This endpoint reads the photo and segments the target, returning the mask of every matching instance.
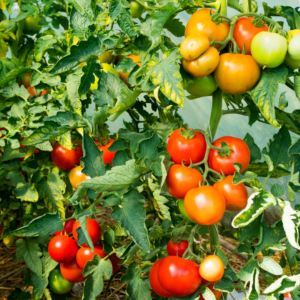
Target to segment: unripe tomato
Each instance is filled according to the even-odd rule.
[[[184,206],[184,200],[178,200],[178,206],[181,213],[185,218],[191,222],[195,223],[194,221],[187,213]]]
[[[209,255],[204,259],[199,268],[200,276],[207,281],[215,282],[221,280],[222,277],[224,273],[224,265],[222,261],[218,256],[214,255]]]
[[[202,183],[203,179],[202,175],[201,174],[198,170],[190,168],[177,164],[170,166],[167,177],[166,182],[169,188],[169,194],[178,199],[184,199],[185,196],[188,191],[193,188],[197,187]]]
[[[186,71],[196,77],[204,77],[212,73],[217,67],[219,63],[220,58],[219,53],[217,49],[211,46],[208,50],[196,59],[191,61],[183,60],[183,66]]]
[[[69,172],[69,180],[72,186],[76,189],[80,188],[78,184],[91,178],[90,176],[85,175],[82,171],[83,168],[79,166],[74,168]]]
[[[48,246],[48,251],[51,258],[56,261],[60,263],[67,263],[73,260],[76,256],[78,249],[77,243],[71,238],[67,236],[63,235],[59,235],[52,238]]]
[[[184,60],[190,61],[195,59],[202,55],[205,51],[209,49],[210,45],[210,41],[209,40],[206,36],[202,35],[190,35],[184,39],[180,46],[180,52],[182,55]]]
[[[184,165],[189,166],[192,161],[193,164],[201,162],[204,159],[207,146],[204,135],[200,131],[195,131],[194,137],[188,139],[181,135],[179,128],[173,132],[169,138],[167,146],[167,150],[171,157],[171,160],[177,164],[181,164],[183,160]],[[185,128],[181,128],[182,131],[185,132]]]
[[[75,166],[80,164],[80,158],[84,156],[83,155],[82,146],[80,145],[75,149],[68,150],[62,146],[57,142],[53,148],[51,155],[53,162],[59,169],[66,171],[68,171],[75,167]]]
[[[218,24],[214,23],[211,19],[210,14],[214,14],[216,13],[213,9],[203,8],[194,13],[188,22],[185,31],[185,37],[193,35],[201,34],[209,38],[210,41],[216,40],[218,42],[222,42],[226,39],[228,35],[230,30],[230,26],[228,22],[222,22]]]
[[[35,34],[40,32],[42,28],[42,26],[36,24],[42,19],[37,15],[38,16],[30,16],[28,17],[24,20],[24,24],[23,29],[24,33],[29,34]]]
[[[213,187],[223,194],[224,197],[226,202],[226,210],[231,211],[238,211],[246,207],[247,206],[248,196],[247,190],[244,184],[242,183],[235,185],[234,185],[232,181],[234,176],[232,175],[225,178],[220,181],[215,183]]]
[[[82,275],[83,271],[79,266],[76,261],[76,259],[75,259],[70,262],[66,263],[61,263],[60,266],[60,271],[64,278],[70,282],[74,283],[78,283],[84,281],[86,278]]]
[[[109,139],[108,143],[104,145],[102,145],[100,144],[98,139],[96,139],[94,140],[101,152],[102,150],[103,152],[103,156],[104,164],[106,165],[108,162],[111,166],[112,164],[112,162],[117,151],[112,151],[111,153],[108,148],[116,141],[113,139]]]
[[[259,32],[253,39],[251,45],[251,53],[256,62],[261,66],[265,66],[269,68],[275,68],[283,63],[288,49],[287,40],[282,36],[276,33],[266,32]]]
[[[233,37],[237,44],[242,54],[244,46],[245,45],[246,52],[245,54],[251,55],[251,43],[255,35],[256,35],[260,32],[264,31],[268,31],[268,27],[265,23],[263,26],[259,28],[253,25],[251,21],[255,18],[253,17],[240,17],[235,24],[233,33]]]
[[[29,97],[30,98],[34,96],[39,97],[39,96],[43,96],[47,94],[47,92],[48,91],[44,90],[40,93],[37,93],[35,89],[35,87],[29,86],[27,89],[27,90],[29,93],[30,94]]]
[[[295,30],[291,30],[287,32],[287,40],[288,42],[292,40],[291,39],[295,36],[300,35],[300,29],[293,29]]]
[[[48,279],[49,283],[49,288],[53,293],[60,294],[65,294],[71,291],[74,285],[74,283],[67,281],[62,275],[60,270],[59,269],[55,269],[51,271]]]
[[[106,257],[106,255],[103,250],[103,246],[99,244],[98,245],[94,245],[94,252],[88,247],[83,247],[79,249],[76,255],[76,260],[78,264],[81,269],[85,269],[84,268],[87,262],[92,260],[95,255],[99,255],[102,258]]]
[[[144,6],[143,6],[139,3],[135,1],[131,0],[133,1],[130,1],[130,10],[132,18],[140,18],[142,14],[143,14],[145,10]]]
[[[101,236],[101,228],[97,221],[93,219],[87,218],[86,227],[87,225],[87,230],[93,243],[94,244],[95,244],[100,240]],[[74,224],[73,229],[73,235],[75,240],[77,241],[78,239],[78,233],[75,231],[80,227],[80,223],[78,219]],[[84,243],[83,246],[86,246]]]
[[[130,73],[119,72],[120,77],[123,82],[129,87],[131,87],[128,81],[128,77]],[[139,64],[140,58],[140,56],[139,55],[135,55],[131,54],[127,56],[129,58],[133,60],[133,62],[138,63],[139,66],[141,66],[140,62]]]
[[[112,52],[110,51],[105,51],[104,53],[99,56],[98,57],[99,61],[103,64],[104,63],[110,64],[113,58]]]
[[[291,58],[295,60],[300,60],[300,35],[296,35],[298,36],[293,37],[289,43],[288,46],[288,52]]]
[[[29,72],[25,73],[21,79],[20,84],[24,86],[27,90],[30,86],[31,82],[31,75],[32,77],[31,73],[27,73]],[[30,91],[29,92],[30,94]]]
[[[212,291],[215,296],[216,300],[219,300],[221,298],[222,292],[218,290],[215,290],[214,288],[215,282],[210,283],[207,287],[208,288]],[[205,300],[202,294],[199,294],[200,296],[199,300]],[[202,281],[202,285],[204,285],[208,282],[207,281],[203,279]]]
[[[196,78],[198,77],[193,77],[193,82],[189,83],[186,89],[191,95],[198,97],[203,97],[210,96],[217,90],[218,86],[212,73],[207,76],[203,77]]]
[[[12,21],[13,20],[3,20],[2,22],[1,20],[0,27],[0,31],[6,31],[10,25]],[[17,29],[17,26],[16,23],[10,31],[11,32],[15,33]]]
[[[225,53],[220,56],[219,64],[214,73],[215,79],[220,89],[229,94],[242,94],[252,90],[257,83],[260,77],[261,71],[260,67],[256,62],[251,55]]]
[[[186,195],[184,200],[184,204],[187,214],[197,223],[203,225],[210,225],[218,223],[222,218],[225,212],[226,206],[226,202],[223,195],[216,189],[210,186],[202,186],[190,190]]]
[[[164,289],[168,292],[174,296],[179,297],[184,297],[189,295],[195,292],[199,287],[201,283],[201,278],[199,272],[199,268],[195,262],[190,260],[183,259],[179,257],[175,256],[170,256],[163,259],[158,267],[158,279],[163,289]]]
[[[295,60],[290,57],[289,53],[288,52],[285,58],[285,63],[289,68],[294,69],[299,69],[300,67],[300,60]]]
[[[64,229],[61,231],[59,231],[55,232],[55,235],[62,235],[60,234],[66,235],[70,235],[68,234],[72,233],[73,227],[76,221],[77,220],[73,218],[65,222]]]
[[[225,176],[229,175],[233,175],[236,170],[232,164],[239,163],[243,166],[240,172],[244,172],[248,166],[250,161],[250,151],[247,145],[244,141],[240,139],[235,137],[226,136],[218,139],[212,143],[213,147],[222,148],[222,142],[226,143],[232,151],[229,155],[221,156],[224,155],[217,150],[211,148],[210,150],[208,158],[209,167],[222,175],[222,171]]]
[[[175,256],[182,257],[185,252],[188,248],[189,244],[188,240],[183,240],[178,243],[173,242],[172,239],[170,239],[167,245],[167,251],[169,256]]]

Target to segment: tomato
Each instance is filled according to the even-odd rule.
[[[73,218],[65,222],[64,229],[61,231],[59,231],[55,232],[55,235],[62,235],[60,234],[66,235],[64,234],[69,235],[71,232],[72,234],[73,227],[74,223],[75,225],[76,219]]]
[[[119,270],[121,266],[120,264],[122,263],[122,259],[121,259],[118,257],[117,256],[114,252],[113,254],[108,257],[108,258],[111,262],[112,263],[113,271],[111,272],[115,273]]]
[[[6,31],[10,25],[12,21],[13,20],[3,20],[2,22],[1,20],[0,27],[0,31]],[[11,32],[15,33],[17,29],[17,26],[16,23],[10,31]]]
[[[183,240],[178,243],[173,242],[172,239],[170,239],[167,245],[167,251],[169,256],[175,256],[182,257],[185,252],[188,248],[189,244],[188,240]]]
[[[184,200],[184,204],[187,214],[197,223],[203,225],[210,225],[218,223],[222,218],[225,212],[226,206],[226,202],[223,195],[216,189],[210,186],[202,186],[190,190],[186,195]]]
[[[42,28],[42,26],[36,24],[42,19],[37,15],[38,16],[30,16],[28,17],[24,20],[24,24],[23,29],[24,33],[29,34],[35,34],[40,32]]]
[[[145,10],[144,6],[143,6],[139,3],[135,1],[130,1],[130,10],[132,18],[140,18],[142,14],[143,14]]]
[[[99,61],[103,64],[104,63],[110,64],[113,58],[112,52],[110,51],[105,51],[104,53],[99,56],[98,57]]]
[[[224,265],[222,261],[218,256],[214,255],[208,255],[203,261],[200,265],[199,270],[200,276],[207,281],[215,282],[221,280],[222,277],[224,273]]]
[[[291,58],[295,60],[300,60],[300,35],[296,35],[298,36],[293,37],[289,43],[288,46],[288,52]]]
[[[216,290],[213,288],[215,284],[215,282],[210,283],[208,286],[207,284],[207,288],[208,288],[212,291],[215,296],[216,300],[219,300],[221,298],[222,292],[218,290]],[[199,300],[205,300],[202,294],[199,294],[200,296]],[[207,282],[207,281],[203,279],[202,281],[202,285],[206,284]]]
[[[226,143],[232,151],[229,155],[221,156],[218,152],[218,150],[210,149],[208,160],[209,167],[214,170],[222,174],[222,171],[225,176],[229,175],[233,175],[236,170],[232,164],[239,163],[243,166],[240,172],[244,172],[248,166],[250,161],[250,151],[247,145],[244,141],[240,139],[235,137],[226,136],[218,139],[211,144],[215,147],[220,148],[222,147],[222,142]]]
[[[291,293],[289,292],[284,294],[284,298],[292,298]]]
[[[48,246],[48,251],[51,258],[56,261],[60,263],[67,263],[71,261],[75,258],[78,248],[77,243],[71,238],[67,236],[63,235],[59,235],[52,238]]]
[[[70,262],[66,263],[61,263],[60,266],[60,270],[64,278],[70,282],[75,283],[81,282],[85,280],[86,278],[82,275],[83,271],[78,265],[76,261],[76,259],[75,259]]]
[[[76,165],[80,165],[80,158],[84,156],[83,155],[82,146],[80,145],[75,149],[68,150],[62,146],[57,142],[53,148],[53,150],[51,154],[52,159],[54,163],[59,169],[63,170],[68,171],[75,167]]]
[[[128,87],[131,87],[128,81],[128,77],[130,73],[119,72],[120,78]],[[139,64],[140,58],[140,56],[139,55],[135,55],[131,54],[127,56],[129,58],[133,60],[133,62],[138,63],[139,66],[141,66],[140,62]]]
[[[222,22],[218,24],[214,23],[211,19],[211,14],[217,13],[213,10],[208,8],[203,8],[194,13],[188,22],[185,31],[185,37],[193,35],[201,34],[209,38],[210,42],[214,40],[218,42],[224,42],[228,35],[230,30],[230,26],[228,22]]]
[[[118,72],[116,71],[115,70],[112,66],[107,63],[102,63],[103,70],[105,73],[110,72],[112,74],[113,74],[119,78],[120,78],[120,76]],[[93,90],[97,90],[98,88],[98,84],[99,78],[95,75],[94,74],[95,78],[95,82],[91,84],[90,88],[93,92]]]
[[[214,78],[213,74],[209,74],[208,76],[202,77],[196,78],[198,77],[193,77],[193,82],[189,83],[186,89],[192,96],[201,97],[212,96],[213,92],[217,90],[218,86]]]
[[[83,247],[79,249],[76,255],[76,260],[78,264],[81,269],[85,269],[84,268],[87,262],[92,260],[94,256],[94,255],[98,255],[102,258],[106,257],[106,255],[103,250],[103,246],[99,244],[100,245],[94,245],[94,252],[88,247]]]
[[[248,199],[248,195],[247,190],[244,184],[242,183],[235,185],[234,185],[232,181],[234,176],[232,175],[225,178],[220,181],[215,183],[213,187],[223,194],[224,197],[226,202],[226,210],[231,211],[238,211],[246,207]]]
[[[44,90],[40,93],[37,93],[35,89],[35,87],[29,86],[27,89],[27,90],[29,93],[30,94],[29,97],[30,98],[34,96],[38,97],[39,96],[43,96],[47,94],[47,92],[48,91]]]
[[[299,69],[300,67],[300,60],[295,60],[290,57],[289,53],[288,52],[285,58],[285,63],[289,68],[294,69]]]
[[[195,292],[199,287],[201,283],[201,278],[199,272],[199,268],[195,262],[190,260],[183,259],[179,257],[175,256],[170,256],[163,259],[158,267],[158,279],[163,289],[164,289],[168,292],[174,296],[179,297],[184,297],[189,295]]]
[[[288,43],[294,36],[300,35],[300,29],[293,29],[295,30],[291,30],[287,32],[287,39]]]
[[[160,259],[156,261],[151,268],[149,276],[150,284],[151,287],[154,292],[160,296],[164,297],[165,298],[172,298],[173,296],[173,295],[166,291],[161,285],[158,279],[158,269],[163,259]]]
[[[25,73],[21,79],[20,84],[24,86],[27,90],[30,86],[31,82],[31,75],[32,77],[31,73]],[[29,93],[31,94],[30,90]]]
[[[87,230],[93,243],[94,244],[95,244],[100,240],[101,236],[101,228],[97,222],[97,221],[93,219],[87,218],[86,227],[87,225]],[[74,224],[73,229],[73,235],[75,240],[77,241],[78,239],[78,233],[75,231],[80,227],[80,223],[78,219]],[[82,246],[86,246],[85,244]]]
[[[268,27],[265,23],[262,27],[259,28],[253,25],[251,21],[255,18],[253,17],[240,17],[235,24],[233,33],[233,37],[237,44],[242,54],[244,46],[245,44],[246,54],[250,55],[251,53],[251,43],[255,35],[256,35],[260,32],[264,31],[268,31]]]
[[[283,63],[288,49],[287,40],[282,36],[276,33],[266,32],[259,32],[253,39],[251,45],[251,53],[256,62],[261,66],[265,66],[269,68],[275,68]]]
[[[184,206],[184,200],[178,200],[178,206],[181,213],[184,217],[185,218],[191,222],[195,223],[193,222],[195,221],[191,218],[190,217],[187,213]]]
[[[191,189],[199,186],[199,182],[201,184],[203,180],[203,178],[201,174],[198,170],[190,168],[177,164],[170,166],[167,177],[166,182],[169,188],[169,194],[178,199],[184,199],[185,196],[187,192]]]
[[[82,182],[91,178],[91,177],[86,175],[83,173],[82,172],[83,168],[79,166],[78,167],[74,167],[69,173],[69,180],[72,186],[76,189],[80,188],[78,184]]]
[[[251,55],[225,53],[220,56],[219,64],[214,73],[215,79],[220,89],[229,94],[242,94],[248,91],[252,90],[257,83],[260,77],[261,71],[260,67],[256,62]]]
[[[181,135],[180,128],[173,132],[169,138],[167,146],[167,150],[171,157],[171,160],[177,164],[181,164],[183,160],[184,165],[189,166],[191,162],[194,164],[201,162],[204,159],[207,146],[204,135],[200,131],[195,131],[194,137],[188,139]],[[182,131],[185,132],[185,128],[181,128]]]
[[[48,279],[49,285],[49,289],[53,292],[57,294],[65,294],[71,291],[74,285],[74,283],[67,281],[62,275],[60,270],[59,269],[55,269],[51,271]]]
[[[184,60],[190,61],[194,60],[204,53],[205,51],[209,49],[210,45],[210,41],[209,40],[206,36],[202,35],[190,35],[184,39],[180,46],[180,52],[182,55]]]
[[[114,151],[112,152],[107,149],[112,145],[115,140],[113,139],[109,139],[108,143],[104,145],[102,145],[100,144],[98,139],[96,139],[94,140],[101,152],[102,150],[103,152],[103,156],[104,164],[106,165],[108,162],[111,166],[112,164],[112,162],[117,151]]]

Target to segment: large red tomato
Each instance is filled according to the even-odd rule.
[[[94,255],[98,255],[102,258],[106,257],[106,255],[103,250],[103,246],[99,244],[100,245],[94,245],[94,252],[88,247],[83,247],[79,249],[76,255],[76,260],[80,268],[84,269],[85,266],[87,262],[92,260],[94,256]]]
[[[105,165],[108,163],[111,165],[112,165],[112,162],[117,151],[112,151],[114,152],[109,151],[108,149],[112,144],[115,140],[114,139],[110,139],[108,143],[104,145],[102,145],[100,144],[98,139],[95,139],[95,143],[97,144],[99,149],[102,151],[103,151],[103,158]]]
[[[55,235],[62,235],[60,234],[66,235],[70,235],[68,234],[72,233],[74,223],[75,225],[76,220],[77,219],[73,218],[65,222],[64,229],[61,231],[59,231],[55,232]]]
[[[61,263],[60,266],[60,270],[64,278],[70,282],[76,283],[84,281],[86,278],[82,275],[83,271],[79,266],[76,261],[76,259],[75,259],[70,262],[66,263]]]
[[[52,159],[54,163],[59,169],[67,171],[71,170],[74,166],[80,165],[80,158],[84,156],[83,155],[82,146],[81,145],[74,149],[69,150],[65,148],[62,146],[57,142],[53,148],[53,150],[51,154]]]
[[[224,273],[224,265],[222,261],[218,256],[214,255],[208,255],[203,261],[200,265],[199,272],[201,277],[207,281],[215,282],[220,281]]]
[[[224,197],[226,202],[226,210],[233,211],[238,211],[246,207],[248,199],[248,195],[247,190],[244,184],[242,183],[235,185],[234,185],[232,181],[233,179],[233,175],[232,175],[225,178],[220,181],[215,183],[213,187],[223,194]]]
[[[51,240],[48,246],[48,251],[51,258],[56,261],[60,263],[67,263],[71,261],[75,258],[78,248],[77,243],[71,238],[67,236],[63,235],[58,235],[51,239]]]
[[[208,288],[212,291],[215,296],[216,300],[219,300],[221,298],[222,292],[218,290],[215,290],[214,288],[215,282],[210,283],[207,287]],[[202,294],[199,294],[200,296],[199,300],[205,300]],[[202,281],[202,285],[206,284],[207,282],[207,281],[203,279]]]
[[[192,161],[193,164],[200,162],[204,159],[207,146],[204,135],[200,131],[195,131],[194,137],[188,139],[182,136],[179,128],[173,132],[169,138],[167,146],[167,151],[171,156],[171,160],[177,164],[181,164],[183,162],[188,167]],[[185,132],[185,128],[181,128],[182,131]],[[187,129],[190,130],[192,129]]]
[[[229,155],[224,155],[219,153],[218,150],[210,149],[209,155],[208,159],[209,167],[214,170],[221,174],[223,173],[225,176],[229,175],[233,175],[236,170],[232,164],[239,163],[243,166],[242,167],[241,172],[244,172],[248,166],[250,161],[250,151],[246,143],[242,140],[235,137],[225,136],[218,139],[212,143],[213,147],[222,148],[222,142],[226,143],[232,151]]]
[[[183,240],[178,243],[173,242],[172,239],[170,239],[167,245],[167,251],[169,256],[175,256],[182,257],[185,252],[187,249],[189,245],[189,244],[188,240]]]
[[[179,257],[175,256],[170,256],[163,259],[158,267],[158,279],[161,287],[174,296],[179,297],[184,297],[189,295],[195,292],[199,287],[201,283],[201,277],[199,273],[199,268],[195,262],[190,260],[183,259]]]
[[[210,225],[218,223],[222,218],[225,212],[226,206],[226,202],[223,195],[216,189],[210,186],[202,186],[190,190],[186,195],[184,200],[184,204],[187,214],[197,223],[203,225]]]
[[[97,221],[93,219],[87,218],[86,227],[87,225],[87,230],[93,243],[94,244],[95,244],[100,240],[101,236],[101,228]],[[77,241],[78,239],[78,233],[75,231],[80,227],[80,223],[78,219],[74,224],[73,229],[73,235],[75,240]],[[84,243],[83,246],[86,246]]]

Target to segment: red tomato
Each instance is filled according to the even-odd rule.
[[[193,164],[200,162],[204,159],[207,146],[204,135],[200,131],[195,131],[195,135],[193,138],[187,139],[181,135],[179,128],[173,132],[169,138],[167,148],[168,153],[171,155],[171,160],[178,164],[182,164],[182,160],[186,166],[190,166],[191,160]],[[183,128],[180,130],[185,131],[185,129]]]
[[[160,296],[164,297],[165,298],[172,298],[173,296],[173,295],[166,291],[161,285],[158,279],[158,269],[163,259],[160,259],[156,261],[151,268],[149,276],[150,284],[153,291]]]
[[[238,211],[246,207],[248,199],[248,195],[247,190],[244,184],[242,183],[235,185],[234,185],[232,181],[234,176],[232,175],[225,178],[220,181],[215,183],[213,187],[223,194],[224,197],[226,202],[226,210],[233,211]]]
[[[220,281],[224,273],[224,265],[222,261],[218,256],[214,255],[208,255],[203,261],[200,265],[199,272],[201,277],[207,281],[215,282]]]
[[[188,215],[197,223],[203,225],[210,225],[218,223],[222,218],[225,212],[226,202],[223,195],[216,189],[210,186],[202,186],[190,190],[186,195],[184,201],[184,206]]]
[[[86,222],[87,228],[87,230],[90,236],[93,243],[94,244],[95,244],[100,240],[101,236],[101,228],[97,222],[97,221],[93,219],[87,218],[87,224]],[[78,219],[74,224],[73,229],[73,235],[75,240],[77,241],[78,239],[78,234],[76,231],[76,229],[80,227],[80,223]],[[84,243],[83,246],[86,246]]]
[[[4,131],[6,129],[4,128],[0,128],[0,131]],[[6,134],[2,134],[0,138],[1,138]]]
[[[94,245],[94,252],[88,247],[83,247],[79,249],[76,255],[76,260],[78,264],[81,269],[85,269],[84,268],[87,262],[92,260],[94,256],[94,255],[98,255],[102,258],[106,257],[106,255],[103,250],[103,246],[99,244],[100,245]]]
[[[183,240],[178,243],[173,242],[172,239],[170,239],[167,245],[167,251],[169,256],[175,256],[182,257],[185,252],[187,249],[189,245],[189,244],[188,240]]]
[[[187,167],[177,164],[170,166],[167,177],[166,182],[169,188],[169,194],[178,199],[184,199],[184,198],[186,194],[190,189],[195,188],[199,186],[199,182],[201,184],[203,180],[201,173],[198,170]]]
[[[290,292],[286,293],[284,295],[285,298],[292,298],[292,297]]]
[[[64,229],[61,231],[59,231],[55,232],[55,235],[59,235],[63,234],[64,235],[70,235],[68,234],[72,233],[73,227],[76,221],[76,219],[74,218],[71,219],[65,222]]]
[[[241,52],[242,54],[244,45],[245,43],[246,52],[245,54],[251,55],[251,43],[255,35],[256,35],[260,32],[264,31],[268,31],[268,27],[265,23],[262,27],[259,28],[253,25],[251,21],[255,18],[253,17],[240,17],[235,24],[233,33],[233,37],[237,44],[240,50],[240,54]]]
[[[82,145],[79,146],[75,149],[69,150],[65,148],[62,146],[57,142],[53,148],[53,150],[51,154],[52,159],[54,163],[59,169],[67,171],[71,170],[71,169],[77,165],[80,165],[80,158],[83,157]]]
[[[71,238],[67,236],[63,235],[58,235],[51,239],[51,240],[48,246],[48,251],[51,258],[56,261],[60,263],[67,263],[71,261],[75,258],[78,248],[77,243]]]
[[[113,254],[109,256],[109,260],[111,261],[113,269],[113,273],[115,273],[119,270],[121,266],[120,263],[122,263],[122,259],[121,259],[118,257],[117,256],[114,252]]]
[[[160,264],[158,268],[158,279],[162,287],[168,292],[177,297],[184,297],[189,295],[195,292],[199,288],[202,279],[199,273],[199,268],[195,262],[190,260],[183,259],[179,257],[175,256],[170,256],[163,259]]]
[[[60,266],[60,270],[64,278],[70,282],[76,283],[84,281],[86,279],[83,275],[82,273],[83,271],[79,266],[76,261],[76,259],[75,259],[70,262],[66,263],[61,263]]]
[[[222,174],[222,171],[226,177],[228,175],[233,175],[236,170],[233,165],[235,163],[239,163],[243,166],[241,172],[245,171],[249,164],[250,160],[250,151],[246,143],[242,140],[235,137],[225,136],[218,139],[211,144],[215,147],[222,148],[221,143],[224,142],[233,150],[227,157],[226,155],[222,157],[218,152],[218,151],[214,149],[210,149],[208,160],[209,166],[212,169]]]
[[[215,296],[216,300],[219,300],[221,298],[222,292],[218,290],[216,290],[213,288],[215,284],[215,282],[210,283],[207,287],[208,288],[212,291]],[[202,294],[199,294],[200,296],[199,300],[205,300]],[[203,279],[202,281],[202,285],[206,284],[207,282],[207,281]]]
[[[97,144],[99,149],[102,151],[103,151],[103,158],[105,165],[108,163],[111,165],[114,157],[117,151],[110,152],[108,149],[112,144],[115,140],[114,139],[110,139],[109,142],[105,145],[103,145],[99,144],[99,140],[97,139],[95,139],[95,143]]]

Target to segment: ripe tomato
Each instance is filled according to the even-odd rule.
[[[224,273],[224,265],[222,261],[218,256],[214,255],[208,255],[203,261],[200,265],[199,270],[200,276],[207,281],[210,281],[215,282],[221,280],[222,277]]]
[[[226,210],[231,211],[238,211],[246,207],[248,199],[248,195],[247,190],[244,184],[242,183],[235,185],[234,185],[232,181],[234,176],[232,175],[225,178],[220,181],[215,183],[213,187],[223,194],[224,197],[226,202]]]
[[[98,57],[99,61],[103,64],[104,63],[110,64],[113,58],[112,52],[110,51],[105,51],[104,53],[99,56]]]
[[[178,199],[184,199],[185,196],[187,192],[191,189],[199,186],[199,182],[201,184],[203,180],[203,178],[201,174],[198,170],[190,168],[177,164],[170,166],[167,177],[166,182],[169,188],[169,194]]]
[[[57,142],[53,148],[53,150],[51,154],[52,159],[54,163],[59,169],[63,170],[68,171],[75,167],[75,166],[80,164],[80,158],[84,156],[83,155],[82,146],[80,145],[75,149],[68,150],[62,146]]]
[[[93,219],[87,218],[87,223],[86,221],[87,229],[87,230],[93,243],[94,244],[95,244],[100,240],[101,236],[101,228],[97,222],[97,221]],[[74,224],[73,229],[73,235],[75,240],[77,241],[78,239],[78,233],[75,231],[80,227],[80,223],[78,219]],[[83,246],[86,246],[84,243]]]
[[[225,212],[226,206],[226,202],[223,195],[216,189],[210,186],[202,186],[190,190],[186,195],[184,200],[184,204],[187,214],[197,223],[203,225],[210,225],[218,223],[222,218]]]
[[[27,88],[27,92],[28,91],[30,95],[29,98],[33,97],[34,96],[38,97],[39,96],[43,96],[47,94],[47,92],[48,91],[44,90],[40,93],[37,93],[35,89],[35,87],[30,86]]]
[[[75,258],[78,248],[77,243],[71,238],[67,236],[63,235],[59,235],[52,238],[48,246],[48,251],[51,258],[56,261],[60,263],[67,263],[71,261]]]
[[[96,139],[94,140],[101,152],[102,150],[103,152],[103,156],[104,164],[106,165],[108,162],[111,166],[112,164],[112,162],[117,151],[112,151],[114,152],[109,151],[108,149],[112,144],[115,140],[114,139],[110,139],[107,144],[103,145],[100,144],[98,139]]]
[[[251,43],[255,35],[256,35],[260,32],[264,31],[268,31],[268,27],[265,23],[263,26],[259,28],[253,25],[251,21],[255,18],[253,17],[240,17],[235,24],[233,33],[233,37],[237,44],[242,54],[244,46],[245,45],[246,52],[245,54],[251,55]]]
[[[151,268],[149,276],[150,284],[153,291],[160,296],[164,297],[165,298],[172,298],[173,296],[173,295],[166,291],[161,285],[158,279],[158,269],[163,259],[160,259],[156,261]]]
[[[199,97],[203,97],[210,96],[217,90],[218,86],[214,78],[213,74],[209,74],[208,76],[202,77],[196,78],[198,77],[193,77],[193,81],[191,83],[190,82],[186,88],[187,91],[193,96]]]
[[[106,255],[103,250],[103,246],[99,244],[98,245],[94,245],[94,252],[88,247],[83,247],[79,249],[76,255],[76,260],[78,264],[81,269],[85,269],[84,268],[87,262],[92,260],[94,256],[94,255],[98,255],[102,258],[106,257]]]
[[[240,163],[242,166],[241,172],[244,172],[248,166],[250,161],[250,151],[247,145],[244,141],[240,139],[235,137],[226,136],[218,139],[211,144],[215,147],[220,148],[222,147],[222,142],[226,143],[232,151],[228,156],[221,156],[218,152],[218,150],[210,149],[208,159],[209,167],[214,170],[222,174],[222,171],[225,176],[229,175],[233,175],[236,170],[233,165],[235,163]]]
[[[259,66],[256,62],[251,55],[225,53],[220,56],[219,64],[214,73],[215,79],[220,89],[227,93],[232,94],[242,94],[247,92],[254,88],[260,78],[261,70]]]
[[[122,259],[121,259],[118,257],[117,256],[114,252],[112,255],[110,255],[108,259],[110,260],[112,264],[113,270],[112,272],[115,273],[119,270],[121,266],[120,264],[122,263]]]
[[[180,47],[180,52],[182,55],[184,60],[190,61],[194,60],[204,53],[205,51],[209,49],[210,45],[210,41],[209,40],[206,36],[197,34],[199,35],[191,35],[185,38],[181,44]]]
[[[167,146],[167,151],[171,156],[171,160],[177,164],[181,164],[183,160],[184,165],[189,166],[192,161],[193,164],[201,162],[204,159],[207,146],[204,135],[200,131],[195,131],[195,136],[189,139],[182,136],[180,132],[180,128],[173,132],[169,138]],[[182,131],[185,132],[185,128],[181,128]]]
[[[199,287],[201,283],[201,278],[199,272],[199,268],[195,262],[190,260],[183,259],[179,257],[175,256],[170,256],[163,259],[158,267],[158,279],[163,289],[164,289],[168,292],[174,296],[179,297],[184,297],[189,295],[195,292]]]
[[[295,60],[300,60],[300,35],[296,35],[298,36],[294,36],[290,41],[288,45],[288,52],[291,58]]]
[[[79,166],[78,167],[74,167],[69,173],[69,180],[72,186],[76,189],[80,188],[78,187],[80,186],[76,185],[82,182],[91,178],[91,177],[88,176],[81,172],[83,168]]]
[[[178,206],[181,213],[185,218],[191,222],[195,223],[194,221],[187,213],[184,206],[184,200],[178,200]]]
[[[284,298],[292,298],[291,293],[289,292],[284,294]]]
[[[42,28],[42,26],[36,24],[42,19],[37,15],[38,16],[31,16],[27,17],[24,21],[23,32],[27,34],[35,34],[40,32]]]
[[[122,81],[124,81],[125,84],[129,87],[131,87],[128,81],[128,77],[130,73],[120,72],[119,73],[120,77]],[[140,58],[140,56],[139,55],[135,55],[131,54],[126,57],[133,59],[132,60],[134,61],[132,62],[138,63],[139,66],[141,66],[140,62],[139,64]]]
[[[70,262],[66,263],[61,263],[60,266],[60,270],[64,278],[70,282],[75,283],[81,282],[85,280],[86,279],[83,275],[82,273],[83,271],[79,266],[76,261],[76,259],[75,259]]]
[[[218,290],[216,290],[213,288],[215,284],[215,282],[210,283],[207,287],[208,288],[212,291],[215,296],[216,300],[219,300],[221,298],[222,292]],[[199,294],[200,296],[199,300],[205,300],[202,294]],[[202,281],[202,285],[206,284],[207,282],[207,281],[203,279]]]
[[[259,32],[253,39],[251,45],[251,53],[256,62],[261,66],[265,66],[269,68],[275,68],[283,63],[288,49],[287,40],[282,36],[276,33],[268,32]]]
[[[74,285],[74,283],[72,283],[66,280],[62,275],[60,270],[59,269],[55,269],[51,271],[48,279],[49,285],[49,289],[53,292],[57,294],[65,294],[71,291]]]
[[[75,225],[76,219],[73,218],[65,222],[64,229],[61,231],[59,231],[55,232],[55,235],[62,235],[60,234],[66,235],[70,235],[68,234],[72,233],[73,227],[74,223]]]
[[[185,31],[185,37],[192,35],[201,34],[209,38],[210,41],[216,40],[218,42],[222,42],[226,39],[228,35],[230,30],[230,26],[228,22],[222,22],[218,24],[214,23],[211,19],[210,14],[215,14],[215,11],[207,8],[203,8],[194,13],[188,22]]]
[[[140,18],[142,14],[143,14],[145,10],[144,6],[143,6],[139,3],[135,1],[130,1],[130,10],[132,18]]]
[[[20,84],[24,86],[26,89],[30,87],[31,81],[31,75],[32,77],[31,73],[25,73],[21,79]]]
[[[172,239],[170,239],[167,245],[167,251],[169,256],[175,256],[182,257],[185,252],[187,249],[189,245],[189,244],[188,240],[183,240],[178,243],[173,242]]]

